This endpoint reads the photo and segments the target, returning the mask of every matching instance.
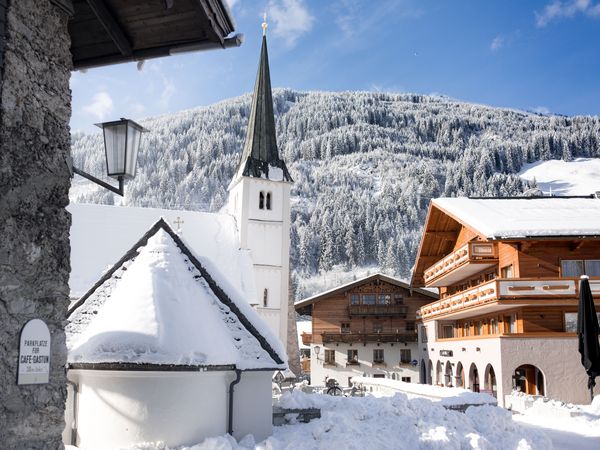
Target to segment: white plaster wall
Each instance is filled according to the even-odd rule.
[[[366,346],[361,343],[351,345],[345,344],[335,344],[321,345],[318,360],[314,349],[315,345],[311,345],[311,385],[324,385],[326,376],[330,378],[335,378],[341,386],[348,387],[348,377],[371,376],[375,374],[382,374],[387,378],[391,379],[393,373],[399,381],[403,377],[410,377],[412,383],[419,383],[419,365],[400,364],[400,349],[411,348],[411,359],[418,360],[418,350],[415,343],[410,343],[406,346],[402,343],[394,343],[393,347],[390,343],[382,344],[368,343]],[[385,366],[373,365],[373,350],[376,348],[384,349],[384,356]],[[336,365],[324,365],[324,349],[335,350]],[[347,365],[347,349],[357,349],[359,365]]]
[[[272,371],[252,371],[247,372],[242,372],[240,381],[234,388],[234,399],[233,436],[238,440],[249,434],[253,434],[256,442],[260,442],[272,434],[272,416],[273,412],[272,401]]]
[[[236,218],[238,222],[241,248],[250,250],[254,266],[259,314],[266,320],[285,345],[287,340],[288,293],[289,275],[290,217],[290,196],[291,182],[278,182],[252,177],[241,177],[230,185],[229,210]],[[259,209],[259,191],[271,192],[271,210]],[[264,288],[269,289],[269,310],[263,310],[262,303]],[[270,309],[278,309],[277,323],[273,322],[275,315]]]
[[[480,390],[485,390],[485,370],[487,365],[491,364],[496,374],[498,400],[499,406],[505,406],[505,396],[511,393],[513,384],[512,377],[516,368],[525,364],[530,364],[539,368],[544,375],[545,387],[545,395],[550,398],[578,404],[589,403],[590,399],[587,383],[587,376],[580,362],[580,356],[577,350],[577,339],[573,337],[529,338],[518,337],[474,338],[454,340],[435,340],[437,326],[434,320],[426,323],[428,338],[428,343],[422,343],[419,335],[419,361],[424,360],[426,368],[431,360],[433,367],[433,384],[436,384],[436,367],[439,360],[442,364],[442,374],[444,374],[446,361],[453,363],[453,374],[456,378],[459,361],[464,366],[465,387],[469,388],[469,374],[470,366],[473,362],[479,371]],[[453,350],[453,357],[440,357],[440,350]],[[595,392],[600,393],[600,386],[596,386]],[[457,382],[453,379],[453,386]],[[446,381],[442,376],[442,382]]]
[[[171,447],[198,443],[210,436],[218,436],[227,432],[228,388],[232,372],[145,372],[70,370],[68,374],[69,379],[79,384],[77,428],[78,432],[77,445],[84,450],[103,450],[127,446],[138,442],[161,441]]]
[[[440,382],[445,385],[445,376],[446,364],[448,360],[452,366],[452,385],[456,387],[459,366],[460,362],[464,369],[464,387],[469,389],[469,377],[471,364],[476,365],[479,376],[480,391],[486,390],[485,381],[486,368],[490,363],[494,370],[496,378],[498,403],[502,405],[505,394],[510,393],[512,387],[507,387],[503,380],[507,377],[504,373],[501,359],[500,338],[491,338],[456,340],[437,340],[437,325],[435,321],[426,322],[428,343],[421,342],[421,333],[419,333],[419,361],[424,360],[427,374],[430,360],[433,368],[432,384],[438,384],[436,368],[438,361],[442,364],[442,376]],[[453,352],[453,356],[449,357],[439,355],[441,350],[449,350]],[[510,382],[512,373],[507,375]]]
[[[263,222],[250,220],[248,223],[247,245],[251,252],[254,264],[277,266],[281,266],[283,254],[281,250],[283,245],[283,233],[282,222]]]
[[[590,395],[587,385],[587,375],[581,363],[578,351],[577,337],[554,337],[545,339],[539,338],[501,338],[501,346],[504,372],[509,375],[503,381],[505,388],[505,394],[509,394],[512,387],[511,377],[517,367],[524,364],[532,364],[543,372],[545,383],[545,396],[554,399],[577,404],[590,404]],[[594,391],[595,395],[600,395],[600,387],[597,383]]]
[[[262,307],[264,307],[263,303],[264,289],[268,289],[267,303],[266,307],[280,309],[283,298],[282,300],[282,283],[283,279],[281,267],[273,267],[255,266],[255,283],[258,289],[258,304]]]

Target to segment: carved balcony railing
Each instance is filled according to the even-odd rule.
[[[380,304],[366,305],[363,304],[359,305],[349,305],[348,312],[350,316],[393,316],[401,318],[406,318],[408,309],[407,305],[398,305]]]
[[[416,332],[390,333],[392,332],[370,333],[339,333],[325,332],[321,334],[323,344],[336,343],[358,343],[377,342],[384,343],[407,342],[416,342],[417,338]]]
[[[452,253],[437,262],[425,270],[423,276],[426,287],[436,287],[449,285],[459,279],[463,279],[488,267],[492,267],[498,263],[497,245],[492,242],[469,242]]]
[[[502,300],[519,300],[519,304],[523,304],[523,301],[556,298],[567,299],[577,299],[579,295],[579,278],[554,278],[550,279],[540,278],[512,278],[510,279],[496,279],[456,294],[450,295],[432,303],[426,305],[417,310],[417,318],[424,319],[456,312]],[[590,287],[595,298],[600,294],[600,278],[590,279]]]

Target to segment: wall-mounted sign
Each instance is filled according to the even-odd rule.
[[[51,341],[49,329],[45,323],[39,319],[33,319],[26,323],[21,332],[20,339],[18,369],[17,384],[43,384],[49,382],[50,364],[50,353]]]
[[[453,355],[453,351],[451,350],[440,350],[440,356],[448,357],[452,357]]]

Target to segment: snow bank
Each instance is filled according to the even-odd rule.
[[[179,448],[178,450],[205,450],[209,449],[234,450],[253,448],[269,450],[286,449],[355,449],[359,450],[402,449],[444,449],[519,449],[546,450],[552,448],[550,440],[542,433],[535,430],[526,429],[512,421],[510,411],[487,405],[469,408],[465,414],[447,410],[440,405],[424,399],[409,399],[402,394],[384,398],[366,397],[347,398],[313,394],[305,394],[296,390],[292,393],[284,393],[278,405],[285,408],[308,407],[320,408],[322,417],[307,424],[297,423],[274,428],[273,435],[264,441],[256,444],[250,435],[238,442],[228,436],[215,437],[193,446]],[[127,450],[169,450],[162,444],[140,444]]]
[[[535,179],[538,187],[546,194],[563,195],[588,195],[600,190],[600,158],[577,158],[572,161],[555,160],[541,161],[523,165],[522,170],[518,173],[520,177],[526,180],[531,181]]]
[[[160,228],[139,251],[138,255],[116,281],[110,294],[101,305],[92,305],[95,310],[90,313],[85,304],[75,311],[67,328],[68,359],[70,363],[98,363],[105,362],[188,365],[223,365],[234,364],[241,369],[278,367],[254,336],[242,325],[237,317],[216,296],[197,270],[187,259],[167,232]],[[233,300],[237,304],[241,303],[241,309],[251,309],[249,305],[238,298]],[[234,290],[229,286],[224,286],[225,293]],[[278,339],[271,337],[270,342],[277,344]],[[217,278],[217,283],[226,282]]]
[[[596,397],[591,405],[575,405],[562,402],[541,397],[535,397],[520,393],[515,392],[505,398],[514,400],[520,400],[525,402],[529,405],[514,416],[514,420],[518,422],[556,431],[561,431],[587,437],[598,438],[597,444],[595,448],[600,448],[600,397]]]
[[[592,198],[558,198],[488,199],[475,199],[463,197],[454,198],[440,198],[432,200],[433,204],[457,219],[472,227],[489,239],[504,238],[514,238],[544,236],[575,236],[600,235],[600,199]]]
[[[466,389],[435,386],[426,384],[408,383],[396,380],[367,377],[352,377],[353,384],[368,387],[384,387],[390,393],[400,392],[406,394],[409,398],[422,397],[438,402],[446,406],[459,405],[473,405],[486,404],[497,405],[497,400],[493,396],[483,393],[477,393]]]

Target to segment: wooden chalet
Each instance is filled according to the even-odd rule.
[[[561,382],[551,372],[549,359],[564,358],[561,364],[578,358],[575,336],[580,275],[589,275],[592,290],[600,307],[600,199],[595,196],[584,197],[486,198],[442,198],[433,200],[430,205],[412,277],[412,286],[439,289],[440,299],[420,308],[416,315],[423,323],[421,340],[431,345],[424,347],[423,361],[429,360],[429,369],[421,373],[421,380],[441,384],[456,384],[479,389],[479,374],[485,374],[485,388],[495,394],[517,388],[531,394],[552,396],[568,401],[576,401],[579,396],[570,389],[560,389]],[[540,354],[545,347],[554,348],[553,357],[525,361],[525,348],[534,349]],[[482,340],[497,339],[498,345],[492,349],[486,340],[488,351],[498,355],[483,355]],[[501,364],[504,369],[502,389],[495,383]],[[469,357],[469,342],[478,355]],[[571,370],[584,372],[574,362]],[[573,356],[567,359],[564,353],[572,350]],[[464,370],[470,370],[468,385]],[[475,365],[465,367],[466,361]]]
[[[310,361],[312,384],[321,384],[325,377],[334,378],[343,385],[349,385],[351,376],[372,375],[416,381],[418,373],[412,364],[416,349],[416,311],[425,304],[437,298],[436,294],[424,289],[411,289],[409,285],[397,279],[381,274],[375,274],[316,295],[295,303],[296,312],[312,317],[312,332],[302,334],[303,344],[311,346]]]

